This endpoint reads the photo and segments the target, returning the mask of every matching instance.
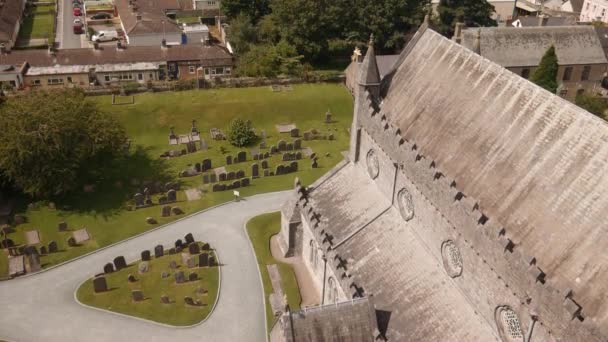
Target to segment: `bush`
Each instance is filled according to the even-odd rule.
[[[605,113],[607,108],[608,110],[608,105],[606,101],[600,97],[585,93],[577,95],[575,102],[577,105],[585,109],[591,113],[601,118],[605,119]]]
[[[239,118],[232,120],[227,130],[227,136],[230,143],[235,146],[240,147],[246,146],[254,143],[256,137],[254,132],[250,121],[246,122]]]
[[[196,88],[196,80],[192,79],[193,80],[179,80],[175,83],[174,90],[179,91],[187,90],[191,90]]]

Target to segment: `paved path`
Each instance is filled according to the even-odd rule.
[[[38,274],[31,275],[0,283],[0,340],[19,341],[170,341],[265,341],[265,318],[262,292],[256,260],[243,227],[248,219],[265,212],[278,211],[290,192],[281,192],[255,196],[236,203],[231,203],[193,216],[130,240],[125,241],[85,257]],[[159,243],[168,245],[191,231],[195,238],[210,242],[217,250],[222,265],[221,272],[222,284],[218,303],[215,310],[206,322],[193,328],[171,328],[82,306],[75,301],[74,292],[84,280],[101,271],[104,264],[118,255],[124,255],[128,262],[137,260],[142,249],[151,249]]]
[[[81,35],[74,34],[73,29],[73,22],[76,17],[73,15],[72,0],[58,0],[58,12],[56,36],[56,40],[59,44],[60,49],[82,48],[82,42]],[[80,17],[84,22],[84,16]]]

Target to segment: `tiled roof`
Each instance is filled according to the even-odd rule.
[[[10,40],[15,41],[17,37],[14,37],[16,24],[18,23],[21,18],[23,14],[24,0],[8,0],[3,2],[0,6],[0,42]]]

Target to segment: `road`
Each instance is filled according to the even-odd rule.
[[[98,251],[84,257],[37,274],[22,277],[8,281],[0,282],[0,340],[19,341],[150,341],[265,341],[265,319],[263,297],[259,274],[254,255],[243,226],[249,218],[266,212],[277,211],[291,192],[280,192],[251,197],[236,203],[228,203]],[[191,231],[196,239],[208,241],[216,248],[221,265],[221,284],[219,300],[214,311],[206,322],[191,328],[174,328],[86,307],[76,302],[74,292],[83,281],[101,271],[104,264],[119,255],[124,255],[128,262],[137,260],[142,250],[151,249],[160,242],[166,246],[183,236]]]
[[[72,0],[58,0],[58,7],[57,30],[56,34],[60,49],[82,48],[82,44],[81,35],[77,35],[73,33],[73,22],[76,17],[74,17],[72,9]],[[84,20],[84,16],[80,18]]]

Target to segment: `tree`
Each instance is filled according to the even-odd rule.
[[[438,30],[447,37],[450,38],[453,36],[456,23],[460,22],[464,23],[466,27],[480,27],[497,26],[497,23],[491,17],[495,10],[494,6],[485,0],[440,0],[437,10],[439,14],[439,25]]]
[[[252,23],[250,18],[244,14],[239,14],[231,23],[229,30],[229,40],[237,55],[242,55],[248,52],[251,45],[254,45],[257,41],[257,34],[256,29]]]
[[[239,75],[254,77],[274,77],[281,75],[297,76],[301,74],[303,69],[301,60],[304,56],[298,55],[295,48],[284,41],[281,41],[275,45],[267,44],[251,46],[249,51],[240,57],[238,63],[238,71]]]
[[[110,116],[100,111],[94,103],[86,100],[83,92],[78,90],[64,90],[52,92],[32,92],[16,97],[9,98],[0,109],[0,150],[0,174],[24,193],[39,197],[48,197],[67,193],[103,175],[104,166],[111,164],[114,158],[124,155],[127,137],[119,123]]]
[[[240,13],[248,17],[249,17],[252,23],[257,23],[259,19],[266,15],[270,13],[269,0],[222,0],[221,5],[222,10],[223,14],[232,19],[236,18]]]
[[[606,119],[605,115],[607,108],[608,110],[608,105],[606,101],[601,97],[586,93],[584,93],[576,96],[575,103],[579,106],[585,109],[591,113],[601,118]]]
[[[231,144],[235,146],[240,147],[246,146],[252,144],[255,140],[256,137],[251,123],[250,121],[245,121],[239,118],[235,118],[229,125],[227,132],[228,139]]]
[[[545,53],[540,62],[539,66],[530,77],[530,81],[555,94],[558,86],[557,81],[558,63],[558,59],[556,55],[554,46],[552,44]]]

